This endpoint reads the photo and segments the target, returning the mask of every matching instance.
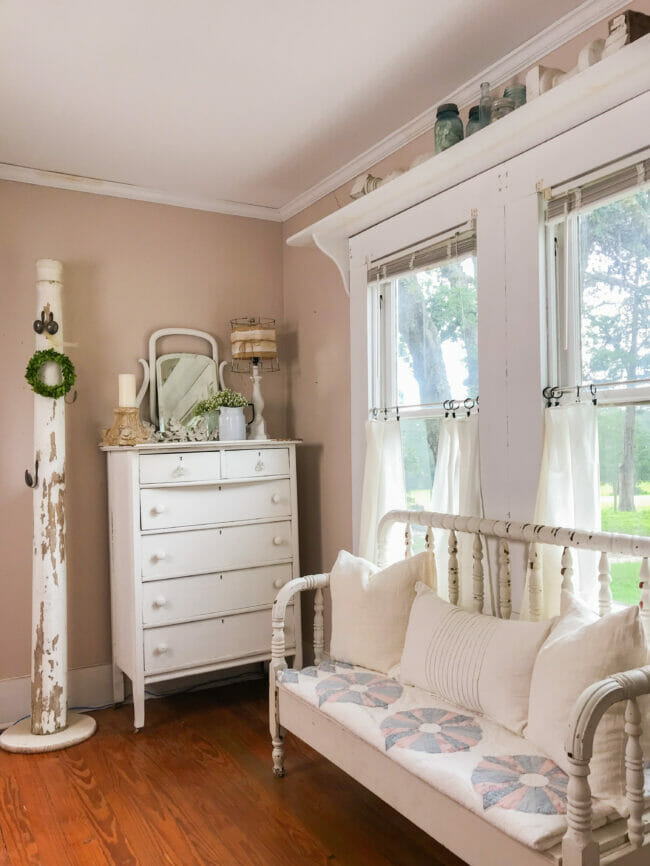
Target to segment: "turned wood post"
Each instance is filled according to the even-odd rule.
[[[633,847],[638,848],[642,846],[644,838],[644,761],[640,740],[642,732],[642,719],[640,710],[636,699],[632,698],[627,702],[625,714],[625,730],[627,737],[625,754],[626,776],[626,797],[630,812],[628,820],[628,838]]]
[[[457,605],[459,596],[459,573],[457,553],[458,549],[457,537],[455,532],[452,528],[449,533],[448,548],[449,559],[448,568],[448,590],[450,603]]]
[[[563,866],[597,866],[600,862],[600,850],[592,835],[592,806],[590,786],[588,782],[589,766],[588,761],[576,759],[569,757],[570,769],[567,793],[567,820],[568,828],[562,842],[562,860]]]
[[[602,551],[599,562],[599,574],[598,578],[599,584],[599,592],[598,596],[599,614],[601,617],[611,612],[612,608],[611,573],[607,552]]]
[[[647,557],[642,558],[640,573],[640,587],[641,591],[640,608],[640,617],[648,645],[650,648],[650,565]]]
[[[572,554],[569,546],[564,546],[561,561],[562,589],[570,593],[574,593],[574,587],[573,576],[574,574]]]
[[[501,618],[506,619],[510,619],[512,611],[510,562],[509,546],[506,539],[500,539],[499,544],[498,559],[499,573],[499,597]]]
[[[530,543],[528,550],[528,561],[527,565],[528,579],[529,614],[531,621],[540,621],[542,614],[542,599],[543,593],[542,572],[536,543]]]
[[[65,401],[63,397],[53,399],[34,393],[34,447],[35,461],[38,465],[38,480],[33,493],[34,528],[32,588],[31,732],[38,735],[55,733],[64,729],[67,723],[67,623],[65,519]],[[46,322],[52,314],[59,328],[53,336],[45,329],[34,337],[36,351],[51,348],[63,353],[62,294],[62,264],[57,261],[45,259],[37,261],[37,294],[36,319],[44,310]],[[41,377],[46,384],[53,385],[59,382],[59,366],[51,361],[42,368]]]
[[[323,661],[324,639],[324,603],[323,592],[320,586],[316,589],[314,601],[314,634],[313,638],[314,654],[314,661],[315,665],[319,665]]]
[[[481,536],[478,532],[474,534],[473,545],[473,596],[472,609],[476,612],[482,613],[484,604],[484,584],[483,555],[483,549]]]

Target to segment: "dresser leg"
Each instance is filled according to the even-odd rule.
[[[113,677],[113,700],[115,706],[124,702],[124,675],[121,669],[114,663],[112,667]]]
[[[138,678],[132,682],[133,695],[132,695],[134,711],[134,727],[137,733],[144,725],[144,703],[145,699],[144,686],[144,679]]]

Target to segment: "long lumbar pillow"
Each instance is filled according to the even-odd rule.
[[[468,710],[485,714],[516,733],[521,733],[527,721],[531,676],[537,653],[549,634],[551,621],[533,623],[501,620],[491,616],[467,612],[443,600],[421,583],[416,588],[417,595],[411,610],[401,662],[400,678],[403,683],[420,687]]]
[[[330,574],[330,586],[332,606],[332,632],[330,644],[330,657],[385,673],[399,663],[411,606],[415,597],[415,584],[420,581],[435,586],[435,565],[433,554],[426,552],[398,562],[382,570],[367,560],[341,550]]]

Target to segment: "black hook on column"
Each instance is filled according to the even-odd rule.
[[[28,487],[32,488],[36,488],[38,484],[38,476],[39,462],[38,457],[35,461],[35,468],[33,477],[29,470],[25,470],[25,482]]]

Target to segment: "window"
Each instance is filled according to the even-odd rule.
[[[474,227],[414,251],[410,250],[372,268],[369,274],[369,291],[371,332],[370,409],[375,416],[400,418],[408,509],[429,509],[434,476],[440,422],[445,412],[444,401],[454,399],[461,403],[467,398],[476,398],[478,392],[476,244]],[[416,537],[414,541],[417,550],[422,541]]]
[[[606,177],[553,196],[547,207],[549,279],[549,351],[551,379],[572,393],[579,386],[584,392],[594,385],[598,396],[598,417],[602,529],[608,531],[650,535],[650,373],[650,191],[645,178],[650,179],[650,159],[637,159]],[[635,604],[638,600],[638,564],[621,561],[612,563],[612,592],[616,601]]]

